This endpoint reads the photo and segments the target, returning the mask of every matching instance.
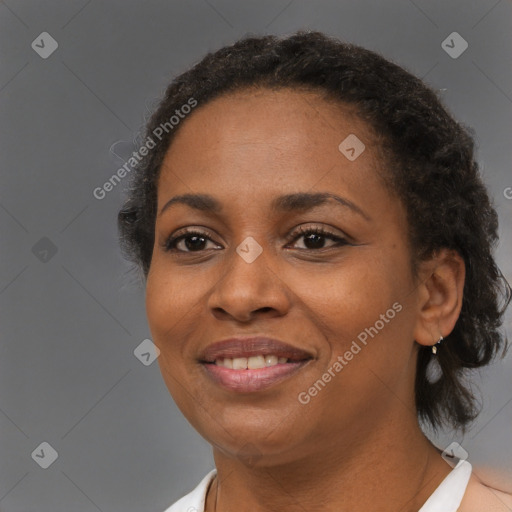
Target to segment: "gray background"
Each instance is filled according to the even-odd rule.
[[[291,0],[129,1],[70,0],[62,1],[11,0],[0,2],[0,148],[1,168],[0,211],[1,245],[0,298],[0,508],[3,512],[160,511],[194,487],[213,465],[209,445],[190,427],[175,406],[160,377],[157,362],[145,367],[132,352],[150,334],[145,317],[143,289],[117,247],[116,218],[125,182],[99,201],[91,195],[124,163],[109,150],[116,141],[132,141],[171,78],[210,52],[248,33],[288,33],[301,28],[314,28],[380,52],[442,91],[445,102],[459,120],[475,128],[479,157],[502,223],[498,262],[508,281],[512,283],[512,245],[511,218],[512,202],[504,193],[512,185],[510,135],[512,131],[512,5],[510,1],[312,1]],[[435,440],[442,449],[454,439],[464,446],[478,475],[512,493],[512,354],[475,377],[484,401],[484,411],[472,430],[463,439],[447,432]],[[469,42],[469,48],[457,59],[450,58],[440,44],[454,30]],[[42,59],[30,45],[43,32],[49,32],[60,46],[48,59]],[[42,469],[30,455],[44,441],[58,451],[58,459],[47,469]],[[505,328],[511,338],[510,310]]]

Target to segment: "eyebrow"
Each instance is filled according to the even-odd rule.
[[[279,196],[271,201],[271,210],[282,213],[307,211],[315,207],[323,205],[333,200],[363,217],[366,221],[372,220],[362,209],[351,201],[331,193],[322,192],[324,193],[296,193]],[[161,215],[173,205],[178,204],[184,204],[191,208],[201,211],[209,211],[213,213],[218,214],[222,212],[222,203],[212,196],[207,194],[183,194],[174,197],[167,201],[160,211],[159,215]]]

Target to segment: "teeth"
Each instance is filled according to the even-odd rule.
[[[215,365],[237,370],[251,369],[257,369],[274,366],[278,364],[283,364],[289,360],[285,357],[280,357],[271,354],[267,355],[262,355],[252,356],[248,358],[247,357],[215,359]]]
[[[277,364],[278,364],[278,357],[274,355],[269,355],[265,356],[265,366],[273,366]]]
[[[248,358],[247,367],[249,369],[257,369],[264,368],[265,366],[265,360],[263,356],[261,355],[257,355],[259,356],[252,356]]]
[[[247,367],[248,359],[245,357],[241,357],[239,358],[235,358],[231,361],[233,361],[233,369],[237,370],[240,369],[247,369]]]

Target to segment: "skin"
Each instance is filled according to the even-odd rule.
[[[158,186],[158,213],[155,226],[155,244],[146,289],[147,316],[153,339],[161,351],[159,366],[169,391],[188,421],[212,446],[218,476],[208,491],[206,511],[369,511],[417,511],[451,470],[419,428],[414,405],[415,362],[419,345],[432,345],[452,331],[461,309],[465,265],[458,254],[444,250],[421,264],[417,276],[412,272],[404,205],[383,182],[380,149],[370,130],[348,107],[327,102],[313,92],[262,89],[231,93],[198,107],[182,124],[164,160]],[[246,334],[272,336],[312,353],[314,357],[300,372],[275,386],[256,393],[236,393],[221,388],[209,379],[197,357],[206,346],[220,339]],[[307,405],[296,400],[299,393],[307,390],[348,350],[358,334],[374,324],[396,301],[403,307]],[[334,202],[302,212],[272,213],[269,204],[276,196],[299,192],[330,192],[351,201],[364,212],[364,216]],[[205,193],[213,196],[224,205],[220,213],[196,210],[178,203],[159,214],[168,199],[183,193]],[[182,241],[177,246],[183,253],[165,251],[166,240],[187,226],[213,235],[198,250]],[[321,227],[350,242],[340,246],[325,237],[324,248],[307,250],[308,237],[292,234],[298,226]],[[355,161],[349,161],[337,148],[349,134],[356,134],[367,148]],[[248,264],[234,249],[251,235],[264,250],[254,262]]]

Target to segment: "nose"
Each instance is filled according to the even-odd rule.
[[[289,293],[289,288],[280,276],[275,264],[273,264],[272,257],[269,250],[264,250],[254,261],[246,260],[233,250],[230,257],[226,258],[224,270],[221,277],[214,287],[208,302],[209,309],[216,318],[224,320],[230,319],[245,323],[249,322],[259,315],[264,315],[268,317],[277,317],[285,315],[290,306]]]

